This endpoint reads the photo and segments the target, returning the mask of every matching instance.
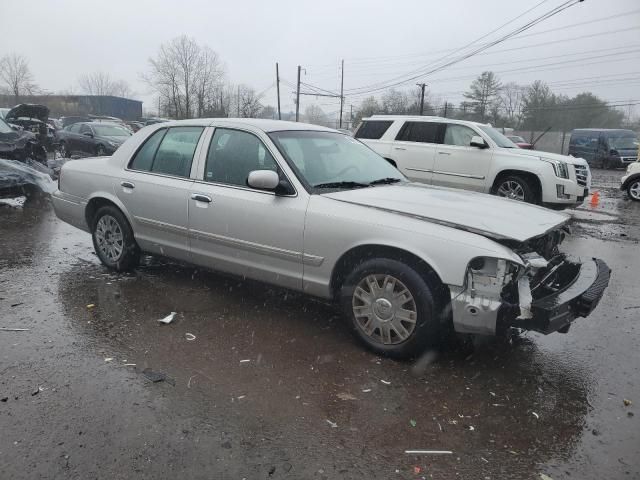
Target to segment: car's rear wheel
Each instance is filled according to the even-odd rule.
[[[102,145],[98,145],[96,149],[96,152],[97,156],[105,156],[106,154],[106,150],[104,146]]]
[[[131,226],[120,210],[114,206],[107,205],[99,208],[94,217],[92,228],[92,237],[95,250],[102,263],[109,268],[118,271],[125,271],[130,270],[138,264],[140,256],[139,248],[135,240]]]
[[[629,183],[627,187],[627,192],[630,199],[634,201],[640,201],[640,179],[636,179]]]
[[[529,203],[537,203],[537,196],[534,188],[526,178],[516,175],[509,175],[501,178],[497,181],[492,193],[498,196]]]
[[[427,348],[436,344],[439,340],[438,321],[431,287],[420,274],[402,262],[384,258],[379,258],[366,261],[357,266],[346,279],[341,289],[340,295],[341,305],[357,337],[369,348],[377,353],[398,358],[407,358],[418,354]]]
[[[58,147],[59,155],[63,158],[70,158],[71,155],[69,150],[68,149],[66,142],[62,141],[61,141]]]

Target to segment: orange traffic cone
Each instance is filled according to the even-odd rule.
[[[591,207],[597,207],[599,203],[599,200],[600,196],[599,191],[595,191],[592,196],[590,203]]]

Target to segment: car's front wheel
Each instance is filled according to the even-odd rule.
[[[439,322],[435,307],[432,288],[419,273],[400,261],[383,258],[378,258],[366,261],[357,266],[347,277],[340,291],[341,305],[345,314],[350,321],[356,336],[369,348],[377,353],[398,358],[407,358],[415,355],[436,344],[439,339]]]
[[[94,217],[92,228],[92,237],[94,246],[96,253],[103,264],[109,268],[118,271],[125,271],[130,270],[138,264],[140,255],[139,248],[135,240],[131,226],[120,210],[114,206],[109,205],[99,208]]]
[[[537,203],[537,196],[534,188],[527,179],[518,175],[509,175],[501,178],[497,181],[493,189],[492,193],[498,196],[529,203]]]
[[[636,180],[631,181],[627,187],[627,192],[630,199],[634,201],[640,201],[640,179],[636,179]]]

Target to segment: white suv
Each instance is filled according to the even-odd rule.
[[[437,117],[376,115],[363,120],[354,136],[360,140],[386,159],[412,180],[429,184],[477,191],[556,208],[564,208],[582,203],[589,192],[591,181],[591,174],[587,163],[584,159],[544,152],[521,149],[497,130],[486,124]]]

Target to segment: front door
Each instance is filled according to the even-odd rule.
[[[436,151],[441,134],[442,124],[431,122],[406,122],[400,130],[391,149],[390,156],[396,163],[400,171],[411,180],[426,183],[431,183]]]
[[[227,128],[215,128],[207,150],[202,152],[204,167],[199,179],[192,186],[189,204],[189,225],[193,262],[223,271],[296,289],[302,289],[304,219],[308,201],[306,192],[284,196],[276,195],[272,192],[250,188],[247,183],[249,171],[269,169],[284,174],[266,144],[255,134],[244,130]]]
[[[474,130],[464,125],[452,124],[447,124],[443,142],[436,150],[433,178],[433,184],[456,188],[479,191],[485,191],[486,177],[490,167],[493,153],[491,149],[481,149],[470,145],[472,136],[480,136]]]
[[[190,177],[195,153],[204,128],[193,126],[162,128],[150,136],[135,155],[128,167],[122,173],[114,187],[118,197],[125,206],[131,217],[136,239],[142,250],[167,256],[186,260],[190,259],[188,231],[189,198],[193,181]]]

